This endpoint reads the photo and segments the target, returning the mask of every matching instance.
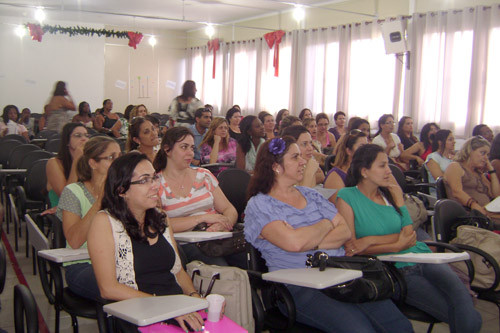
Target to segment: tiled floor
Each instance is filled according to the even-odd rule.
[[[48,302],[46,297],[43,292],[38,275],[33,275],[32,266],[32,258],[26,258],[24,244],[25,240],[24,229],[23,236],[19,243],[19,251],[15,252],[15,256],[21,270],[26,280],[36,299],[39,309],[50,332],[55,332],[55,315],[54,308]],[[14,270],[10,259],[8,257],[7,274],[7,278],[5,288],[3,292],[0,296],[2,307],[0,311],[0,327],[10,333],[14,331],[13,302],[13,288],[16,284],[20,283]],[[499,321],[497,308],[494,304],[482,301],[478,301],[476,307],[481,313],[483,320],[483,324],[481,332],[499,332]],[[97,332],[97,326],[95,321],[82,318],[78,318],[80,332],[84,333],[89,332]],[[71,324],[71,320],[68,314],[61,312],[60,332],[72,332]],[[413,322],[413,326],[416,332],[426,332],[428,325],[418,322]],[[449,332],[448,325],[444,324],[439,324],[434,327],[433,332],[438,333]],[[6,234],[7,238],[13,249],[14,245],[14,237],[12,228],[10,234]],[[40,328],[40,332],[48,332],[42,328]]]

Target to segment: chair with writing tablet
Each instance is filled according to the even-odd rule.
[[[81,297],[73,293],[69,288],[64,286],[64,281],[62,275],[61,264],[38,256],[38,269],[42,288],[50,304],[54,305],[55,311],[55,332],[59,333],[60,316],[60,312],[64,311],[70,314],[73,328],[73,332],[78,333],[78,322],[77,317],[81,317],[93,319],[97,319],[99,332],[106,332],[106,320],[101,304],[92,300]],[[26,218],[28,225],[28,229],[30,240],[37,253],[42,250],[46,250],[51,248],[50,244],[48,239],[27,213]],[[59,237],[62,233],[62,222],[54,215],[47,215],[51,221],[53,233]]]
[[[14,287],[14,314],[15,332],[18,333],[39,333],[38,320],[38,316],[37,305],[34,297],[32,293],[28,287],[21,284],[19,284]]]

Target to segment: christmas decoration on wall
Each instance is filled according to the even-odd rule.
[[[279,45],[281,42],[282,37],[286,34],[283,30],[278,30],[265,34],[264,37],[270,49],[272,49],[272,48],[274,44],[274,48],[273,67],[275,68],[275,72],[274,76],[277,77],[279,76]]]
[[[219,50],[220,47],[219,38],[208,41],[207,45],[209,51],[213,51],[213,74],[212,78],[215,79],[216,65],[216,51]]]
[[[141,32],[123,31],[119,31],[103,29],[98,29],[82,27],[78,26],[74,27],[63,27],[59,25],[46,25],[40,26],[39,24],[27,23],[26,26],[29,30],[32,39],[41,42],[44,33],[58,34],[66,34],[71,37],[80,35],[85,36],[92,36],[96,35],[99,37],[129,38],[129,46],[135,48],[141,41],[143,36]]]

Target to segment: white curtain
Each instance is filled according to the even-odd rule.
[[[485,122],[495,130],[500,130],[500,95],[498,91],[500,84],[500,65],[497,60],[500,56],[500,6],[496,5],[489,7],[477,7],[464,10],[418,14],[409,19],[399,17],[405,26],[408,22],[408,43],[410,51],[409,71],[406,66],[406,56],[386,55],[379,22],[366,22],[330,28],[292,31],[285,34],[280,45],[279,77],[274,76],[273,59],[274,49],[269,48],[264,38],[240,42],[222,43],[217,55],[216,78],[212,78],[213,54],[204,47],[189,49],[187,53],[187,77],[196,81],[201,99],[206,103],[213,104],[222,115],[234,104],[239,104],[246,114],[256,114],[263,110],[275,113],[280,109],[287,108],[296,116],[302,108],[311,108],[314,113],[325,112],[331,115],[340,109],[350,116],[358,116],[368,119],[374,128],[381,114],[392,113],[396,119],[403,115],[413,116],[418,131],[426,122],[437,122],[443,128],[449,128],[458,136],[469,136],[474,125]]]

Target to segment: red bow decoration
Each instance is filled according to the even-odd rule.
[[[275,72],[274,76],[277,77],[279,76],[279,45],[281,42],[282,37],[286,34],[283,30],[278,30],[265,34],[264,37],[270,49],[271,48],[272,48],[275,43],[274,53],[273,64],[274,69],[275,67]]]
[[[127,32],[129,40],[128,46],[132,47],[136,50],[136,46],[141,42],[143,37],[142,33],[137,33],[130,31]]]
[[[219,39],[217,38],[218,39],[209,40],[207,44],[209,52],[213,50],[213,74],[212,78],[215,79],[216,65],[216,51],[220,49]]]
[[[40,25],[36,24],[33,24],[29,23],[28,26],[30,34],[30,35],[32,38],[32,40],[36,40],[39,42],[43,41],[42,40],[42,37],[44,33]]]

